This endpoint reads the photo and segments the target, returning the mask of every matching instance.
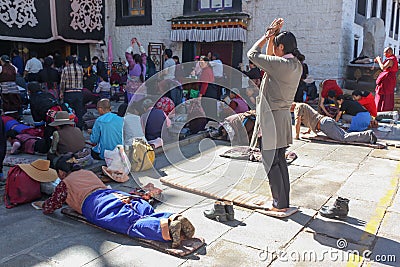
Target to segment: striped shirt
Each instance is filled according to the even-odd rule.
[[[76,65],[76,69],[75,69],[73,64],[71,64],[63,68],[63,70],[61,76],[60,88],[63,93],[66,90],[71,90],[82,89],[83,87],[83,70],[81,66],[77,64]]]

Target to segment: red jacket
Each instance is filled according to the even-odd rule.
[[[362,97],[358,102],[367,109],[371,116],[376,117],[377,115],[377,110],[375,102],[374,97],[370,92],[366,97]]]
[[[207,91],[208,85],[208,83],[213,83],[215,79],[214,80],[214,75],[211,67],[205,67],[207,68],[203,68],[200,77],[201,86],[200,89],[200,93],[201,95],[205,95]]]

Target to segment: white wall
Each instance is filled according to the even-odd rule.
[[[118,61],[118,57],[125,58],[125,50],[130,44],[131,38],[136,37],[140,41],[147,52],[147,49],[149,42],[154,42],[163,43],[168,48],[172,49],[173,53],[181,58],[182,52],[182,43],[174,42],[170,41],[171,22],[166,21],[172,18],[183,15],[183,0],[152,0],[152,25],[136,26],[115,26],[116,12],[115,0],[106,0],[107,4],[108,12],[106,19],[106,23],[108,31],[108,34],[105,39],[108,40],[108,35],[112,36],[113,46],[113,53],[114,61]]]

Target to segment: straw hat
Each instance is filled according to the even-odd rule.
[[[19,167],[27,174],[33,179],[40,182],[50,182],[55,181],[58,177],[57,172],[53,169],[49,168],[50,166],[50,161],[48,160],[38,159],[29,164],[18,164]]]
[[[57,126],[71,124],[71,125],[74,124],[74,121],[70,120],[69,113],[66,111],[58,111],[55,116],[55,117],[54,121],[49,124],[51,126]]]

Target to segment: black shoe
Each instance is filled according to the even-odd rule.
[[[349,199],[338,197],[335,202],[333,206],[334,207],[329,207],[325,206],[318,212],[324,217],[331,218],[335,218],[344,219],[348,215],[349,207],[348,208]]]
[[[205,218],[206,217],[210,219],[214,219],[220,222],[226,222],[227,220],[227,216],[224,203],[220,201],[216,201],[213,208],[210,210],[208,210],[204,211]]]
[[[234,219],[234,215],[233,202],[231,201],[224,201],[225,206],[226,216],[228,221],[233,221]]]
[[[370,140],[370,144],[376,144],[377,140],[377,139],[376,135],[372,132],[371,133]]]

